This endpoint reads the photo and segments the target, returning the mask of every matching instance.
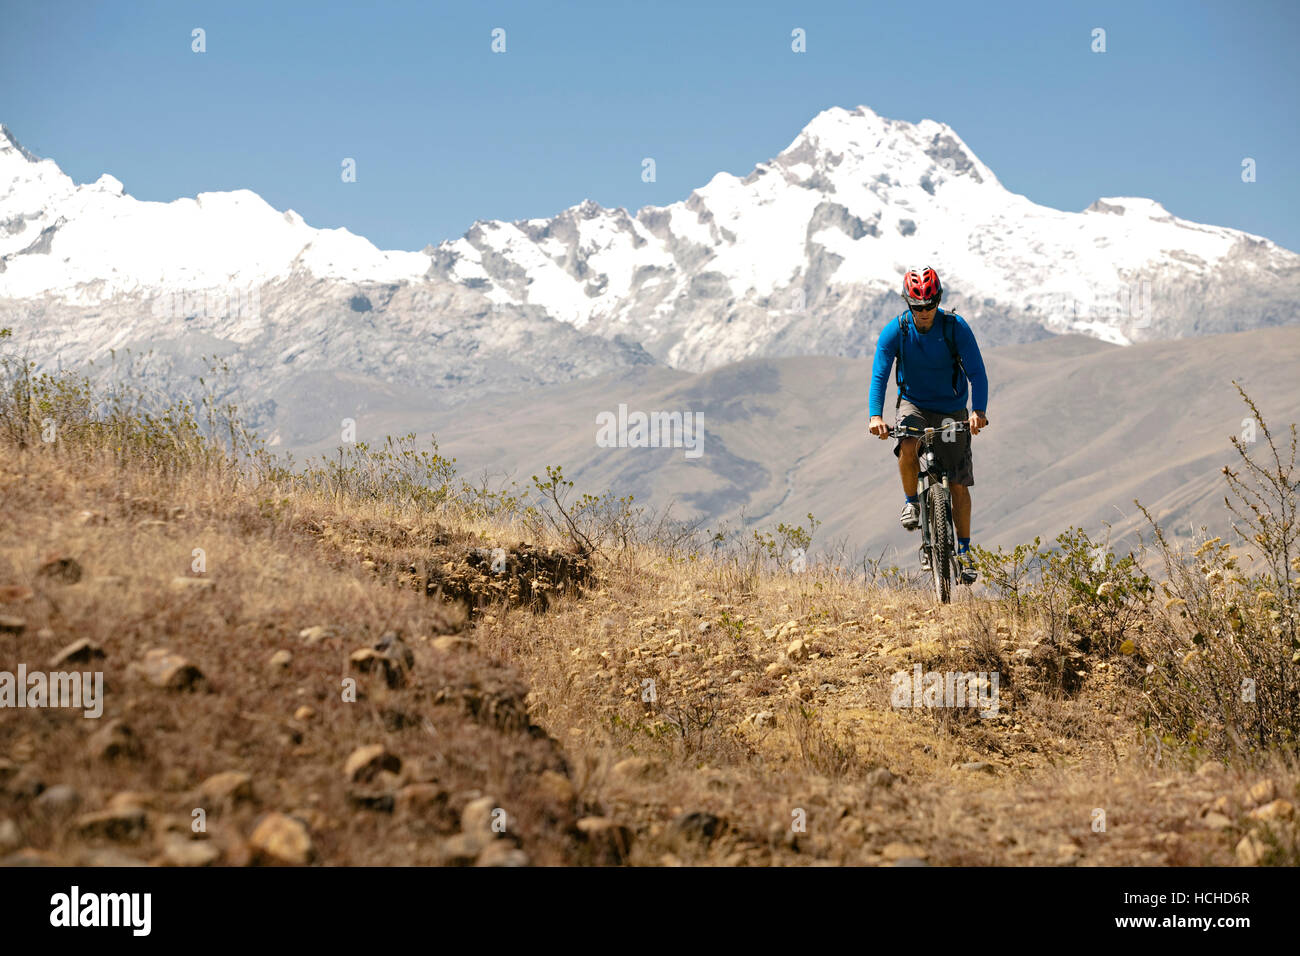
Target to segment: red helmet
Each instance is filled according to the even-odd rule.
[[[909,305],[930,306],[937,306],[942,299],[943,291],[938,275],[933,268],[928,266],[922,269],[907,272],[903,280],[903,297]]]

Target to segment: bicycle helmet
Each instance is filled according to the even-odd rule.
[[[942,299],[943,291],[938,275],[933,268],[928,266],[921,269],[908,271],[904,276],[902,296],[909,306],[921,306],[926,307],[937,306]]]

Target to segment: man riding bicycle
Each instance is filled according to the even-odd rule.
[[[958,558],[964,583],[973,583],[977,575],[969,554],[971,514],[970,486],[974,484],[970,437],[988,425],[986,413],[988,382],[978,345],[968,324],[958,314],[937,309],[944,293],[937,272],[929,267],[905,273],[902,295],[909,309],[886,324],[879,337],[875,353],[869,399],[870,432],[884,441],[891,432],[882,417],[886,384],[892,367],[897,359],[897,427],[942,427],[946,422],[967,420],[968,380],[973,411],[969,417],[969,431],[957,430],[934,445],[946,470],[951,477],[952,514],[958,537]],[[902,437],[894,446],[906,501],[899,519],[909,532],[919,527],[917,490],[919,474],[918,437]]]

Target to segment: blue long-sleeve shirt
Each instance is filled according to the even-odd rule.
[[[980,351],[972,331],[964,318],[950,312],[956,323],[954,338],[965,374],[959,377],[957,395],[952,389],[952,360],[940,326],[944,316],[938,314],[928,333],[920,334],[908,315],[904,322],[906,334],[900,332],[898,317],[887,323],[879,336],[875,353],[869,399],[870,416],[882,415],[887,383],[901,347],[903,358],[903,376],[902,398],[924,409],[944,412],[966,407],[968,396],[973,410],[987,412],[988,382]]]

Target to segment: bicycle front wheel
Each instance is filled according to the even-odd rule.
[[[952,558],[954,549],[951,537],[951,522],[948,490],[941,485],[933,484],[928,488],[931,550],[931,564],[937,598],[944,604],[950,601],[953,576]]]

